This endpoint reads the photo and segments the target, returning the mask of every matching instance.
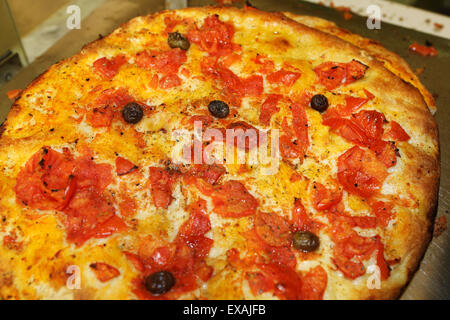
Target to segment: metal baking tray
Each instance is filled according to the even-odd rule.
[[[413,69],[425,68],[419,78],[435,97],[438,110],[435,117],[439,127],[441,146],[441,176],[437,216],[449,216],[450,204],[450,149],[448,145],[450,138],[450,41],[445,39],[385,23],[381,24],[381,30],[369,30],[366,26],[366,18],[355,15],[349,20],[345,20],[342,13],[333,9],[297,0],[250,0],[253,6],[266,11],[290,11],[294,13],[321,17],[334,22],[338,25],[350,31],[378,41],[386,47],[404,58]],[[11,103],[6,96],[7,91],[18,88],[23,88],[48,67],[61,59],[68,57],[78,52],[83,45],[96,39],[99,34],[107,34],[124,22],[135,16],[158,11],[164,9],[164,0],[108,0],[83,21],[83,26],[81,30],[73,30],[55,44],[47,52],[18,74],[16,78],[0,89],[0,122],[4,119],[9,110]],[[417,272],[402,295],[400,299],[450,299],[450,275],[448,271],[450,263],[450,232],[447,230],[438,237],[433,238]],[[424,44],[428,40],[440,53],[435,57],[425,57],[409,52],[408,47],[414,41]],[[197,6],[215,3],[212,1],[198,0],[189,0],[189,6]],[[235,5],[242,6],[242,2]]]

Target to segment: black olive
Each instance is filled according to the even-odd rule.
[[[188,50],[190,46],[190,43],[188,39],[183,35],[177,32],[172,32],[174,33],[169,33],[168,39],[168,43],[171,48],[179,48],[183,50]]]
[[[319,239],[314,233],[307,231],[298,231],[294,233],[293,238],[293,245],[295,248],[304,252],[311,252],[317,250],[320,244],[320,240]]]
[[[142,108],[139,104],[135,102],[130,102],[132,103],[129,103],[124,107],[122,111],[122,115],[124,119],[127,123],[135,124],[139,122],[142,118],[143,116],[143,112]]]
[[[314,95],[311,100],[311,107],[316,110],[322,113],[323,112],[328,108],[328,102],[327,98],[323,95],[319,94],[315,95]]]
[[[175,278],[170,272],[166,271],[160,271],[154,273],[150,275],[145,278],[145,286],[148,291],[156,295],[163,294],[167,292],[174,286],[175,282]]]
[[[228,116],[229,114],[229,107],[225,102],[218,100],[214,100],[210,102],[208,106],[208,109],[213,116],[219,118],[224,118]]]

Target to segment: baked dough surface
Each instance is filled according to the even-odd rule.
[[[193,272],[177,282],[195,282],[188,291],[175,286],[175,291],[159,298],[239,299],[306,298],[343,299],[387,299],[397,297],[414,273],[430,239],[440,172],[437,126],[428,108],[433,110],[434,104],[426,90],[414,76],[408,83],[400,79],[413,74],[404,61],[377,45],[372,46],[358,36],[344,33],[333,24],[315,18],[245,9],[206,7],[163,12],[131,20],[106,37],[85,46],[79,54],[56,64],[27,87],[13,105],[3,126],[0,147],[0,299],[119,299],[156,298],[143,290],[144,275],[157,268],[149,261],[157,248],[168,247],[176,256],[180,239],[186,239],[187,229],[209,246],[204,255],[194,253]],[[208,127],[221,128],[242,121],[261,131],[279,130],[282,136],[285,121],[304,146],[302,157],[281,157],[275,174],[263,174],[263,164],[222,164],[226,171],[203,191],[200,177],[190,181],[193,166],[178,164],[180,143],[172,136],[177,129],[191,129],[193,116],[208,118]],[[369,148],[346,139],[342,132],[323,123],[327,112],[344,104],[349,96],[368,100],[354,114],[366,110],[382,113],[385,134],[394,121],[398,123],[409,138],[396,141],[395,165],[382,169],[383,181],[370,196],[362,195],[357,186],[343,186],[339,179],[339,159],[353,147],[364,151],[363,163],[376,163],[376,168],[362,168],[372,173],[380,169],[380,162]],[[142,56],[149,58],[174,50],[167,45],[167,30],[185,34],[201,28],[209,16],[235,28],[231,41],[221,54],[191,36],[191,44],[175,73],[180,81],[170,85],[161,79],[175,63],[146,63]],[[44,166],[47,152],[56,152],[74,167],[68,182],[77,179],[78,184],[69,203],[50,205],[30,195],[29,185],[35,170],[48,170],[49,179],[59,174]],[[293,214],[296,198],[300,200],[309,219],[315,221],[311,229],[320,237],[320,247],[315,253],[301,253],[287,241],[296,229]],[[323,86],[314,69],[326,62],[347,64],[355,60],[367,67],[364,76],[332,89]],[[67,219],[84,215],[84,210],[93,210],[99,220],[104,212],[121,220],[121,227],[83,236]],[[240,89],[223,80],[224,76],[204,66],[209,57],[219,59],[221,67],[243,80],[259,75],[263,80],[262,93],[249,81]],[[135,125],[123,121],[119,106],[125,104],[122,99],[145,104],[143,119]],[[110,60],[123,55],[125,59],[111,78],[95,69],[94,63],[104,57]],[[271,62],[273,70],[287,70],[301,75],[292,82],[269,81],[269,64],[255,62],[258,57]],[[234,192],[248,208],[234,216],[216,200]],[[211,118],[207,104],[213,100],[226,100],[230,106],[230,116],[224,119]],[[268,123],[261,122],[261,106],[270,94],[282,95]],[[318,209],[317,188],[342,194],[338,204]],[[322,114],[311,108],[304,92],[326,95],[330,108]],[[282,283],[279,274],[269,275],[268,266],[287,264],[299,283]],[[378,288],[369,285],[372,267],[380,265],[391,269]],[[202,217],[209,219],[210,229],[190,224],[200,204],[206,205]],[[117,157],[124,158],[138,167],[119,176]],[[168,205],[157,205],[156,193],[170,184]],[[350,260],[364,268],[361,275],[343,273]],[[379,200],[389,207],[389,219],[373,208]],[[66,285],[73,280],[73,267],[80,272],[80,289]],[[70,189],[68,185],[54,192],[65,201]],[[286,235],[266,227],[288,225]],[[358,217],[368,217],[372,227],[361,227]],[[348,260],[337,263],[347,249],[358,251],[359,256],[347,252]],[[249,283],[262,274],[269,285]],[[363,243],[342,242],[350,234]],[[151,169],[156,167],[170,173],[170,177]],[[75,207],[85,199],[89,199],[87,207]],[[155,177],[159,174],[165,181],[162,187]],[[378,245],[375,250],[361,248],[373,246],[369,239]],[[277,258],[281,251],[288,262]],[[102,118],[112,108],[111,118]],[[81,181],[88,183],[89,188],[80,186]],[[343,234],[344,225],[351,228]],[[287,296],[287,288],[295,292]]]

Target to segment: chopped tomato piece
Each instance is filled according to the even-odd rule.
[[[254,60],[255,63],[261,66],[260,71],[264,74],[270,73],[273,71],[274,67],[274,62],[271,60],[266,56],[261,54],[257,54]]]
[[[136,55],[136,63],[139,67],[150,70],[154,70],[164,75],[176,74],[181,66],[187,59],[185,51],[179,48],[175,48],[167,51],[161,52],[151,52],[145,51],[141,52]]]
[[[395,143],[381,140],[379,140],[371,144],[370,148],[375,154],[378,159],[385,164],[386,167],[389,168],[395,165],[397,161],[397,149],[395,145]]]
[[[398,123],[394,121],[390,121],[389,124],[389,128],[387,132],[386,133],[386,137],[398,142],[407,141],[411,138],[410,137]]]
[[[114,116],[114,112],[110,107],[106,106],[107,107],[99,108],[94,108],[91,113],[89,113],[87,117],[87,121],[95,128],[106,127],[110,127]]]
[[[15,90],[11,90],[7,92],[8,99],[12,101],[14,101],[21,95],[22,91],[21,89],[13,89]]]
[[[171,74],[163,77],[159,80],[159,86],[164,89],[167,89],[175,87],[181,85],[181,79],[175,74]]]
[[[156,207],[165,208],[166,210],[172,201],[172,188],[179,176],[178,172],[173,170],[155,167],[150,167],[149,169],[151,189],[152,198]]]
[[[344,257],[340,256],[335,256],[334,260],[333,261],[338,269],[344,274],[344,276],[350,279],[355,279],[365,274],[366,271],[364,265],[359,261],[352,261]]]
[[[277,106],[278,102],[282,97],[281,95],[274,94],[270,94],[261,106],[259,119],[261,124],[266,125],[266,126],[270,125],[270,121],[273,114],[278,112],[280,110]]]
[[[216,184],[217,182],[220,178],[226,171],[225,167],[221,165],[208,165],[204,164],[202,165],[195,165],[191,171],[190,172],[191,175],[201,178],[207,182],[212,185]]]
[[[190,216],[188,220],[184,223],[179,232],[181,237],[194,237],[203,235],[211,230],[211,224],[207,212],[206,201],[202,200],[198,200],[189,207]]]
[[[383,114],[374,110],[362,110],[356,114],[352,115],[353,120],[359,127],[363,129],[366,136],[370,141],[375,141],[381,139],[383,132],[383,125],[385,118]]]
[[[268,82],[276,84],[281,84],[287,87],[288,87],[292,86],[301,75],[301,74],[302,73],[289,71],[282,69],[281,70],[268,74],[267,78]]]
[[[372,202],[371,207],[373,212],[376,216],[377,225],[378,225],[383,228],[387,227],[390,221],[394,218],[394,214],[392,211],[392,204],[381,201],[377,201],[373,203]]]
[[[90,264],[90,267],[94,272],[98,280],[102,282],[106,282],[110,280],[119,276],[120,275],[120,271],[114,267],[108,264],[101,262],[96,262],[98,263],[94,263]]]
[[[364,150],[356,146],[347,151],[338,158],[338,180],[348,192],[365,197],[370,197],[379,191],[387,175],[386,166],[379,160],[378,160],[373,152],[369,150]]]
[[[316,225],[314,221],[308,216],[304,207],[300,199],[295,199],[294,206],[292,210],[292,222],[294,230],[308,231],[312,231],[315,229]]]
[[[33,155],[19,172],[15,189],[17,200],[23,204],[41,210],[50,210],[59,208],[64,201],[65,197],[65,191],[69,185],[71,175],[74,169],[74,164],[71,158],[66,155],[55,151],[49,148],[44,147]]]
[[[315,190],[313,198],[315,208],[320,211],[328,210],[329,209],[336,205],[341,201],[342,197],[342,190],[336,189],[332,190],[327,188],[323,185],[319,183],[314,184]]]
[[[299,104],[295,103],[291,105],[292,117],[292,126],[295,134],[297,138],[297,143],[298,147],[301,151],[301,156],[303,158],[309,145],[308,126],[308,122],[304,106]]]
[[[240,149],[248,151],[254,148],[263,143],[261,134],[259,130],[253,126],[243,121],[231,122],[227,127],[226,138],[227,144],[232,145]]]
[[[367,66],[356,60],[352,60],[351,62],[347,63],[326,62],[318,66],[314,70],[319,79],[320,83],[326,87],[327,89],[332,90],[342,85],[353,83],[357,80],[362,78],[368,68]]]
[[[390,273],[390,269],[384,257],[384,246],[379,236],[377,236],[377,252],[376,259],[378,268],[379,266],[380,272],[380,276],[381,280],[385,280],[389,277]]]
[[[130,161],[120,156],[116,158],[116,172],[118,176],[124,175],[130,173],[138,168],[136,165],[135,165]]]
[[[291,300],[298,300],[302,298],[301,293],[301,284],[302,284],[300,275],[292,268],[287,266],[276,264],[265,264],[261,266],[261,270],[266,276],[269,279],[274,283],[274,294],[278,297],[282,299]]]
[[[421,45],[416,42],[415,42],[409,46],[409,50],[417,53],[424,56],[435,56],[439,53],[438,52],[433,46],[429,46]]]
[[[283,158],[291,159],[300,158],[302,157],[302,152],[296,140],[294,141],[292,136],[286,135],[282,135],[279,140],[279,143],[280,153]]]
[[[331,118],[324,121],[323,122],[324,125],[330,126],[331,131],[339,135],[345,139],[356,144],[363,146],[368,146],[371,142],[365,133],[363,129],[358,126],[355,122],[345,118]]]
[[[226,55],[236,50],[237,46],[233,44],[232,40],[234,33],[234,28],[232,24],[226,23],[219,20],[218,16],[212,15],[205,18],[203,25],[199,28],[192,29],[188,32],[187,36],[190,42],[198,45],[200,49],[207,52],[211,55],[217,56]]]
[[[277,247],[286,246],[290,245],[291,239],[291,235],[289,223],[282,217],[274,213],[258,212],[255,218],[255,228],[256,232],[260,238],[264,240],[269,245]]]
[[[253,295],[255,296],[260,295],[265,292],[271,291],[274,290],[274,286],[273,281],[272,281],[265,276],[260,272],[247,272],[246,275],[246,279],[248,282]]]
[[[127,89],[123,88],[116,89],[118,90],[112,89],[108,89],[103,91],[99,97],[97,98],[95,102],[98,107],[114,107],[119,109],[121,108],[130,102],[133,102],[134,100],[128,93]]]
[[[250,194],[242,183],[234,180],[230,180],[223,185],[218,185],[212,194],[214,208],[216,213],[225,217],[231,217],[238,218],[254,214],[258,205],[258,201]]]
[[[104,57],[99,59],[94,62],[93,66],[95,71],[99,74],[103,76],[108,79],[112,79],[118,72],[121,66],[127,62],[127,58],[123,55],[119,55],[110,60]]]
[[[333,118],[339,118],[348,116],[360,109],[366,102],[367,104],[368,99],[350,96],[346,96],[345,99],[345,103],[344,105],[340,104],[333,108],[329,108],[324,114],[323,116],[324,120],[330,119]]]
[[[262,76],[258,75],[254,75],[247,78],[242,79],[243,93],[244,95],[249,96],[258,96],[262,94],[264,90],[263,80]]]
[[[302,276],[302,280],[301,295],[303,300],[323,300],[323,295],[327,286],[328,279],[327,272],[319,265],[309,270],[306,274]]]

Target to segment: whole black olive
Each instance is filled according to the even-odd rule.
[[[188,39],[183,35],[177,32],[172,32],[174,33],[169,33],[168,39],[168,43],[171,48],[179,48],[183,50],[188,50],[190,46],[190,43]]]
[[[156,295],[163,294],[167,292],[174,286],[175,282],[175,278],[170,272],[166,271],[160,271],[154,273],[150,275],[145,278],[145,286],[148,291]]]
[[[328,101],[326,97],[326,96],[319,94],[315,95],[314,95],[311,100],[311,107],[316,110],[322,113],[323,112],[328,108]]]
[[[208,106],[208,109],[213,116],[217,118],[224,118],[228,116],[229,114],[229,107],[225,102],[218,100],[214,100],[210,102]]]
[[[143,112],[142,108],[139,104],[135,102],[130,102],[132,103],[129,103],[123,108],[122,113],[123,119],[128,123],[135,124],[139,122],[142,118],[143,116]]]
[[[317,250],[320,244],[320,240],[319,239],[314,233],[307,231],[298,231],[294,233],[293,238],[293,245],[295,248],[304,252],[311,252]]]

